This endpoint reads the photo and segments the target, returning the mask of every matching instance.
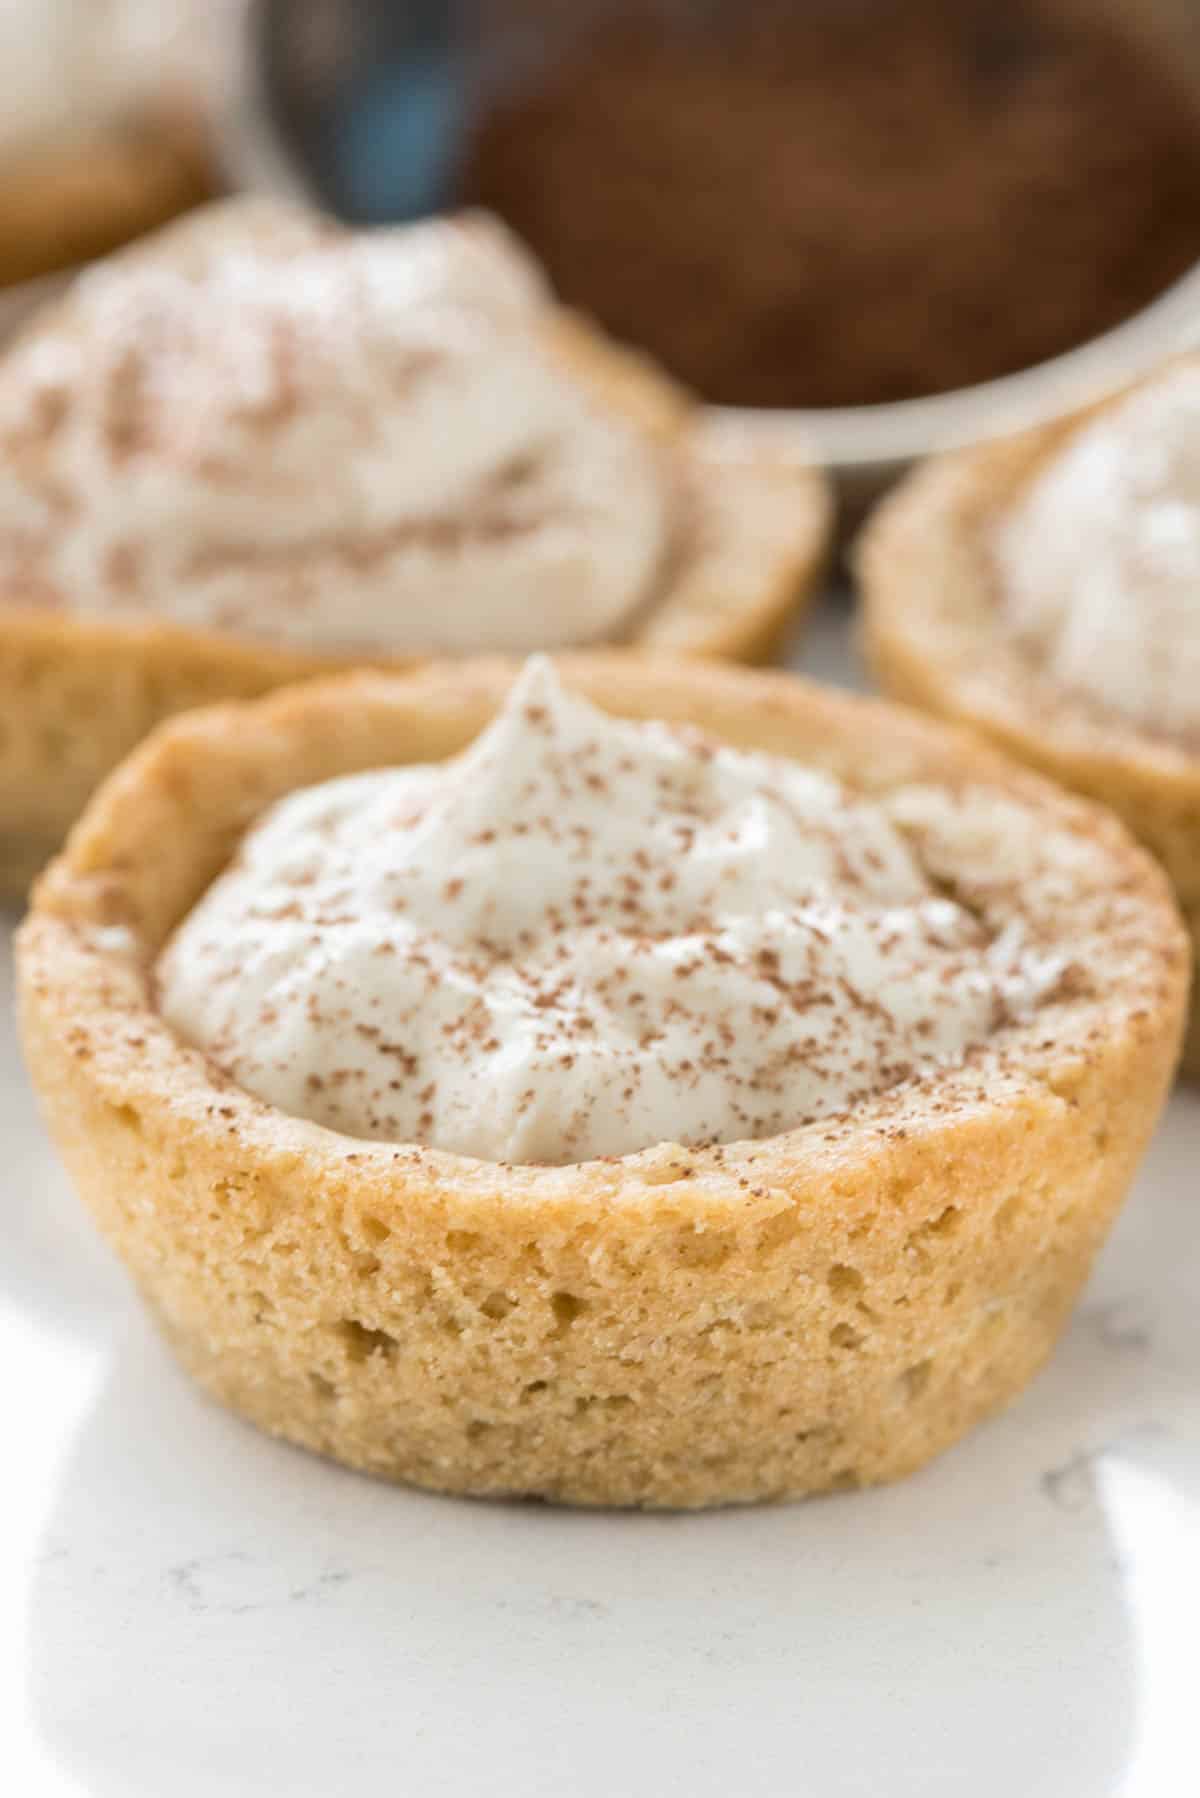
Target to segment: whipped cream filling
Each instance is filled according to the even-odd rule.
[[[0,393],[0,591],[18,603],[64,607],[83,615],[150,614],[181,626],[225,631],[306,650],[353,653],[519,650],[617,637],[653,594],[671,538],[673,499],[657,449],[574,380],[547,341],[541,283],[509,241],[483,223],[419,226],[366,236],[334,233],[288,255],[233,240],[202,269],[176,269],[146,257],[88,275],[61,324],[38,331],[8,357]]]
[[[772,1135],[851,1106],[917,1074],[955,1062],[1004,1024],[1027,1016],[1060,976],[1062,963],[1025,943],[1019,922],[993,934],[928,878],[886,799],[857,797],[821,771],[716,744],[686,729],[616,720],[563,690],[549,662],[531,660],[491,725],[455,760],[356,775],[295,793],[268,812],[165,948],[156,971],[163,1017],[248,1091],[283,1111],[361,1138],[411,1142],[497,1161],[558,1163],[625,1154],[665,1140],[693,1146]]]
[[[0,157],[33,153],[65,141],[77,140],[119,122],[163,86],[170,73],[183,73],[197,58],[196,38],[207,10],[230,7],[228,0],[109,0],[0,0],[0,66],[4,81],[4,103],[0,111]]]
[[[1134,722],[1162,733],[1189,736],[1200,732],[1200,366],[1180,363],[1084,424],[1042,468],[993,532],[993,550],[1008,619],[1018,638],[1064,687]]]

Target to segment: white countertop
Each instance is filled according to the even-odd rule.
[[[1200,1586],[1200,1093],[1178,1095],[1072,1327],[1050,1367],[1011,1411],[905,1485],[787,1507],[684,1517],[559,1512],[542,1506],[462,1502],[383,1487],[265,1439],[203,1399],[176,1369],[77,1205],[34,1117],[11,1026],[8,927],[0,970],[0,1364],[15,1429],[0,1486],[0,1790],[17,1798],[344,1798],[566,1798],[1196,1798],[1200,1763],[1192,1737]],[[811,637],[807,664],[834,676],[847,672],[839,618],[828,614]]]

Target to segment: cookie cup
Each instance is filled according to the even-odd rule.
[[[1200,956],[1200,743],[1185,744],[1145,730],[1116,713],[1069,692],[1014,637],[1006,623],[997,579],[986,545],[990,526],[1082,424],[1121,402],[1124,392],[1079,415],[996,443],[934,459],[907,479],[879,509],[858,541],[856,560],[863,594],[862,639],[868,660],[885,693],[969,729],[1063,785],[1111,807],[1168,871],[1195,950]],[[1185,1072],[1200,1077],[1200,998],[1193,1000],[1183,1061]]]
[[[676,529],[655,590],[624,634],[623,645],[637,650],[753,662],[769,660],[802,618],[825,568],[833,506],[825,476],[800,453],[772,445],[693,400],[638,353],[614,344],[581,319],[547,300],[532,306],[531,330],[600,406],[655,446],[675,504]],[[21,899],[100,781],[156,724],[181,711],[216,700],[254,697],[286,684],[368,664],[398,671],[428,658],[389,653],[311,654],[232,634],[183,628],[151,612],[77,614],[0,589],[0,898]],[[205,208],[113,258],[109,263],[150,264],[198,278],[231,243],[283,258],[337,236],[339,229],[309,213],[270,201],[242,199]],[[75,302],[70,294],[33,319],[18,343],[45,331],[70,330]],[[483,255],[499,229],[481,220],[466,227],[483,235]],[[334,556],[328,569],[331,586],[344,576]],[[254,566],[246,568],[248,586],[261,579]]]
[[[622,1158],[558,1167],[496,1165],[406,1144],[359,1141],[283,1114],[247,1095],[170,1031],[155,1008],[156,954],[264,807],[292,789],[354,770],[448,757],[472,740],[498,706],[515,671],[504,663],[443,665],[400,678],[360,675],[191,715],[163,728],[104,786],[40,885],[18,941],[21,1012],[27,1058],[52,1131],[79,1190],[185,1365],[212,1394],[268,1431],[360,1469],[439,1490],[593,1504],[687,1507],[784,1497],[893,1479],[919,1466],[1017,1393],[1049,1354],[1157,1119],[1178,1050],[1187,979],[1186,945],[1162,875],[1115,822],[953,733],[894,709],[785,678],[615,655],[560,660],[566,682],[615,714],[694,722],[727,742],[805,760],[868,792],[925,783],[1030,807],[1037,833],[1059,832],[1070,869],[1029,926],[1078,955],[1072,976],[1027,1025],[1006,1026],[964,1062],[903,1083],[855,1110],[771,1139],[692,1150],[667,1141]]]

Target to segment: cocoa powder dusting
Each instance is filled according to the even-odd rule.
[[[459,171],[458,198],[494,208],[537,250],[562,296],[651,353],[713,401],[759,405],[840,405],[905,400],[1005,375],[1064,351],[1126,319],[1177,280],[1200,255],[1200,113],[1159,58],[1116,22],[1116,9],[1066,0],[758,0],[751,6],[648,0],[558,10],[539,0],[505,0],[504,15],[526,26],[526,54],[497,74],[484,58]]]
[[[1061,972],[1061,955],[1026,949],[1019,908],[987,925],[932,890],[912,845],[879,806],[800,765],[719,745],[688,729],[614,720],[562,689],[548,661],[531,661],[491,725],[454,761],[360,775],[292,795],[257,825],[234,865],[183,923],[159,965],[163,1015],[248,1091],[281,1109],[355,1136],[412,1142],[488,1158],[563,1162],[631,1152],[666,1138],[692,1147],[771,1135],[867,1102],[902,1081],[960,1063],[972,1045],[1033,1014]],[[673,861],[677,885],[664,895],[656,871]],[[381,940],[397,948],[384,968],[373,953]]]

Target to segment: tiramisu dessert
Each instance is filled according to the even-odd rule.
[[[864,540],[861,561],[867,600],[866,644],[887,690],[975,728],[1064,783],[1111,805],[1166,866],[1196,943],[1200,947],[1200,358],[1184,357],[1081,417],[993,446],[944,458],[912,478],[884,508]],[[1194,1007],[1185,1065],[1200,1074],[1200,1007]]]
[[[1187,982],[1187,948],[1163,877],[1113,819],[932,723],[792,679],[597,653],[558,664],[451,663],[403,676],[357,675],[178,720],[157,734],[100,793],[38,889],[19,950],[25,1042],[33,1077],[71,1173],[186,1364],[212,1392],[267,1429],[360,1468],[439,1489],[596,1503],[690,1506],[781,1496],[889,1479],[919,1465],[1017,1392],[1051,1349],[1157,1117],[1178,1051]]]
[[[553,303],[534,264],[503,230],[481,216],[358,235],[277,205],[243,200],[207,210],[83,277],[0,363],[0,702],[7,725],[0,751],[0,882],[16,891],[56,844],[99,778],[163,716],[208,698],[245,695],[350,662],[605,643],[707,655],[763,656],[790,625],[820,566],[829,509],[823,480],[793,454],[761,448]]]

